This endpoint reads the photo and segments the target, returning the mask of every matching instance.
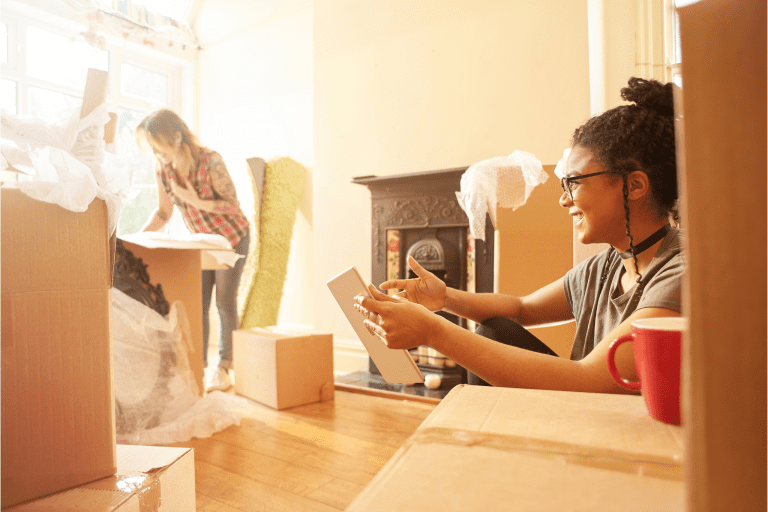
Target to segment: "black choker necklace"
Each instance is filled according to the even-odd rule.
[[[664,237],[672,227],[670,224],[666,224],[649,237],[640,243],[634,246],[634,252],[631,248],[625,251],[618,253],[622,259],[628,259],[641,253],[646,250]]]

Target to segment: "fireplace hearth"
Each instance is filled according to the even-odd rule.
[[[458,168],[379,177],[365,176],[354,178],[351,183],[365,185],[371,191],[372,223],[372,282],[378,285],[386,279],[415,277],[407,265],[407,257],[412,256],[425,268],[444,280],[449,287],[476,292],[493,292],[494,236],[493,227],[487,218],[485,242],[471,238],[469,234],[469,222],[456,197],[456,192],[460,191],[460,179],[467,167]],[[392,386],[393,390],[409,394],[418,393],[419,387],[434,395],[435,391],[447,393],[449,389],[468,380],[466,370],[449,359],[427,347],[419,347],[411,352],[423,374],[436,374],[442,379],[439,390],[427,390],[421,385],[409,386],[402,390],[402,385]],[[466,320],[443,312],[437,314],[463,327],[473,329]],[[369,370],[376,387],[381,387],[381,377],[373,362],[369,360]]]

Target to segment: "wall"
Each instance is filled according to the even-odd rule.
[[[255,206],[245,158],[259,156],[266,160],[279,156],[288,156],[308,167],[309,175],[294,227],[287,276],[279,319],[280,324],[313,324],[313,299],[307,291],[312,285],[313,226],[312,187],[313,149],[312,145],[313,33],[313,2],[306,0],[283,0],[279,2],[254,2],[238,0],[201,0],[196,6],[192,24],[202,47],[199,56],[197,132],[202,142],[222,154],[236,185],[238,196],[245,212],[252,212]]]
[[[315,52],[313,289],[316,327],[335,332],[337,352],[355,353],[354,334],[327,289],[326,280],[354,263],[365,277],[371,274],[371,225],[370,196],[367,188],[349,183],[353,176],[386,175],[463,166],[520,149],[533,153],[545,164],[556,164],[574,129],[590,116],[587,16],[587,3],[565,0],[548,2],[444,0],[398,1],[363,3],[350,0],[318,0],[314,2],[314,40]]]

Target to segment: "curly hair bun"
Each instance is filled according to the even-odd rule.
[[[659,115],[674,117],[673,92],[673,83],[663,84],[655,79],[647,80],[640,78],[633,77],[629,79],[629,86],[621,89],[621,97],[627,101],[634,102],[639,108],[657,111]]]

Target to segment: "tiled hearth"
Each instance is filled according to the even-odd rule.
[[[396,393],[418,397],[441,399],[445,397],[452,387],[441,387],[437,389],[429,389],[422,384],[411,385],[397,384],[389,384],[383,379],[381,375],[367,371],[360,371],[342,375],[335,376],[335,383],[356,388],[362,388],[374,391],[381,391],[391,393]]]

